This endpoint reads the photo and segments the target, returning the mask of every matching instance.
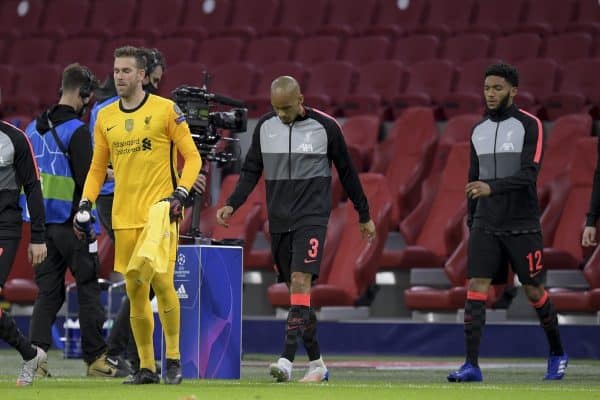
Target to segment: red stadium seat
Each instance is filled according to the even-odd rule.
[[[482,114],[462,114],[449,119],[438,142],[430,169],[429,174],[438,174],[442,173],[446,164],[449,152],[455,143],[459,143],[470,142],[472,131],[475,125],[483,119]]]
[[[551,59],[529,59],[516,64],[516,67],[519,72],[519,89],[515,101],[519,106],[535,114],[536,107],[542,103],[555,91],[558,80],[559,72],[557,63]]]
[[[314,67],[311,72],[309,81],[304,91],[305,101],[306,104],[330,113],[335,113],[341,103],[350,92],[355,78],[356,70],[350,63],[342,61],[319,64]]]
[[[260,68],[266,65],[278,62],[285,62],[289,60],[292,46],[292,42],[288,38],[282,37],[265,37],[252,40],[247,46],[244,59],[246,62],[251,63]]]
[[[27,262],[27,250],[30,240],[30,224],[24,222],[22,228],[22,236],[13,266],[2,291],[2,295],[6,301],[18,304],[33,304],[37,296],[38,290],[35,280],[33,267]]]
[[[561,117],[554,121],[551,131],[545,144],[543,166],[540,171],[537,182],[538,189],[543,188],[557,177],[562,174],[568,173],[571,163],[574,158],[574,152],[578,139],[591,135],[592,131],[592,118],[586,114],[570,114]]]
[[[299,37],[314,34],[324,23],[326,15],[328,0],[305,0],[301,2],[294,0],[281,0],[281,17],[278,24],[268,31],[270,35],[294,37]]]
[[[364,65],[359,68],[359,79],[356,87],[352,94],[346,96],[343,107],[344,116],[360,115],[365,113],[380,115],[386,114],[393,98],[404,90],[407,72],[400,62],[388,60],[389,61],[378,61]]]
[[[571,312],[581,313],[582,312],[588,312],[588,313],[600,311],[600,251],[597,247],[593,254],[586,264],[582,272],[583,276],[589,285],[589,288],[585,290],[575,290],[567,288],[555,287],[548,290],[551,299],[557,311],[562,313]]]
[[[566,31],[585,32],[594,35],[598,35],[600,32],[600,8],[596,0],[579,0],[579,6],[577,16],[575,20],[567,25]]]
[[[484,106],[483,90],[484,78],[484,73],[488,66],[499,61],[489,58],[478,59],[463,63],[459,69],[459,75],[456,87],[454,91],[443,97],[442,104],[445,118],[451,118],[458,115],[468,113],[482,113]]]
[[[127,35],[143,37],[149,39],[155,40],[160,38],[165,35],[175,32],[179,25],[181,19],[184,6],[184,0],[173,0],[171,1],[154,1],[150,3],[145,2],[140,4],[135,21],[135,26],[128,30]]]
[[[175,65],[180,63],[191,62],[193,57],[193,53],[196,43],[194,39],[179,37],[168,37],[156,41],[152,47],[157,48],[163,55],[167,64],[167,68],[171,65]]]
[[[593,41],[590,34],[579,32],[568,32],[557,35],[548,37],[546,42],[544,56],[547,58],[553,59],[560,64],[564,64],[576,60],[589,57],[591,53]]]
[[[537,185],[538,196],[541,208],[543,212],[541,220],[545,246],[551,246],[556,230],[568,192],[568,176],[576,147],[578,139],[589,136],[592,130],[592,118],[586,114],[570,114],[559,118],[555,121],[546,141],[542,167],[538,176]]]
[[[57,38],[75,37],[85,29],[88,15],[91,8],[90,0],[48,0],[39,29],[39,34],[46,36],[51,35]]]
[[[45,9],[46,2],[38,1],[32,1],[24,2],[21,0],[4,0],[0,2],[0,37],[7,37],[28,36],[34,33],[39,29],[40,21]]]
[[[531,58],[537,58],[540,52],[541,44],[541,39],[539,35],[532,33],[515,33],[500,37],[496,41],[496,46],[492,56],[495,58],[500,59],[510,63],[515,63],[519,61]]]
[[[262,178],[243,205],[239,208],[235,212],[228,221],[229,227],[225,228],[215,223],[216,210],[224,205],[228,197],[232,194],[240,175],[229,175],[224,178],[222,183],[217,204],[202,210],[199,222],[199,228],[201,232],[215,239],[220,240],[228,238],[244,239],[244,266],[247,266],[247,257],[253,245],[257,232],[261,227],[264,221],[261,211],[261,207],[264,202],[265,192],[264,180]],[[189,213],[181,224],[180,231],[186,233],[189,229],[191,225],[191,213]]]
[[[0,89],[2,97],[2,102],[0,102],[0,107],[2,107],[4,102],[12,97],[14,93],[14,89],[15,71],[11,65],[0,65]]]
[[[244,37],[248,39],[263,34],[274,26],[279,9],[279,0],[255,0],[253,1],[240,1],[234,2],[231,24],[220,30],[219,35],[231,35],[240,37]]]
[[[10,61],[10,64],[15,65],[20,65],[29,66],[49,62],[55,45],[54,41],[50,38],[36,37],[17,39],[12,45],[6,61]]]
[[[105,0],[103,1],[96,1],[92,3],[92,7],[90,20],[86,27],[81,33],[85,35],[92,35],[107,38],[122,35],[130,30],[133,25],[136,12],[136,0]]]
[[[262,69],[259,80],[254,94],[249,97],[246,102],[249,109],[249,116],[256,118],[272,110],[270,98],[270,89],[272,81],[279,76],[288,75],[294,77],[303,88],[307,72],[302,64],[295,62],[283,62],[266,65]]]
[[[346,0],[330,0],[330,9],[329,16],[325,24],[318,32],[326,35],[347,36],[364,32],[370,25],[376,9],[377,0],[363,0],[359,2],[349,2]]]
[[[371,62],[384,60],[388,58],[390,46],[390,42],[388,38],[384,36],[364,36],[360,37],[347,39],[343,52],[342,59],[350,62],[358,66],[366,64]]]
[[[573,20],[576,9],[577,0],[530,0],[527,14],[524,22],[517,27],[517,31],[536,33],[542,35],[548,35],[555,32],[564,32],[569,22]]]
[[[486,34],[480,33],[465,33],[447,39],[441,57],[458,64],[476,59],[484,58],[488,56],[491,44],[491,40]]]
[[[201,43],[196,51],[195,60],[207,66],[210,70],[219,65],[237,62],[241,59],[242,51],[244,47],[244,43],[241,38],[233,37],[219,37],[206,40]]]
[[[562,212],[551,245],[544,248],[544,266],[550,269],[575,269],[579,267],[583,259],[581,244],[581,236],[585,213],[588,209],[592,186],[593,174],[596,165],[597,151],[597,138],[582,138],[577,141],[576,148],[572,155],[571,167],[569,177],[568,195],[562,205]],[[554,211],[561,213],[560,208]]]
[[[417,202],[420,186],[427,170],[426,166],[431,162],[434,148],[438,138],[438,133],[433,112],[429,107],[412,107],[407,109],[392,125],[385,140],[377,144],[375,148],[374,157],[370,172],[384,173],[389,182],[394,182],[390,189],[394,203],[388,226],[393,230],[397,229],[399,222]]]
[[[440,44],[440,39],[433,35],[425,34],[427,35],[413,35],[397,39],[395,45],[392,55],[392,59],[399,61],[406,65],[410,65],[422,61],[436,59],[438,55]]]
[[[224,0],[206,1],[200,2],[196,0],[185,0],[183,11],[183,19],[174,32],[177,36],[194,38],[196,40],[201,40],[210,35],[213,36],[230,23],[232,8],[232,0]]]
[[[549,119],[554,119],[562,115],[584,111],[600,104],[600,82],[597,78],[597,72],[600,67],[600,59],[581,59],[567,64],[564,69],[564,75],[556,94],[549,95],[545,103],[545,108]]]
[[[470,156],[470,144],[466,142],[453,144],[449,153],[447,162],[441,175],[432,175],[423,185],[422,195],[419,203],[400,225],[400,230],[408,245],[403,250],[384,250],[381,262],[382,267],[386,269],[401,269],[441,267],[461,240],[448,240],[448,233],[460,225],[466,213],[466,202],[464,192]]]
[[[65,66],[72,63],[77,62],[84,65],[97,62],[102,43],[98,38],[87,38],[76,38],[66,39],[59,42],[55,51],[54,50],[53,62],[59,65]]]
[[[181,63],[170,67],[172,66],[167,66],[167,71],[164,75],[159,88],[160,94],[165,97],[171,97],[171,92],[180,85],[188,85],[200,87],[203,83],[203,74],[206,69],[206,65],[199,63]]]
[[[329,62],[337,60],[337,56],[340,49],[340,39],[333,36],[315,36],[299,40],[293,53],[292,59],[305,65],[311,66],[325,62]]]
[[[212,70],[212,77],[210,85],[211,91],[227,96],[242,100],[248,98],[252,92],[255,81],[256,70],[252,64],[244,63],[231,63],[222,65]]]
[[[47,108],[58,100],[58,93],[61,83],[62,68],[53,64],[38,64],[40,65],[23,66],[16,72],[14,95],[11,99],[3,99],[3,105],[10,109],[13,109],[12,113],[23,114],[35,114],[41,109]]]
[[[423,33],[429,33],[441,36],[448,36],[456,33],[465,31],[471,23],[475,12],[475,0],[457,0],[449,2],[445,0],[429,0],[429,12],[423,24],[417,31]]]
[[[382,34],[394,37],[398,37],[406,33],[412,33],[421,25],[425,16],[427,6],[427,2],[423,0],[412,0],[403,4],[395,0],[380,0],[378,10],[376,14],[374,22],[371,26],[367,28],[366,33],[371,34]]]
[[[358,115],[346,119],[342,126],[342,131],[346,142],[349,147],[354,147],[359,151],[360,165],[370,165],[372,155],[379,136],[382,121],[378,116],[372,115]]]
[[[513,32],[516,28],[524,12],[526,0],[505,0],[501,2],[487,2],[484,4],[480,3],[473,24],[467,28],[467,31],[485,33],[491,35],[508,34]]]
[[[456,70],[453,64],[446,60],[431,60],[429,61],[424,61],[411,65],[408,69],[409,77],[407,86],[405,92],[394,97],[392,106],[395,114],[397,115],[407,107],[416,106],[435,106],[442,103],[442,99],[452,90],[455,78]]]

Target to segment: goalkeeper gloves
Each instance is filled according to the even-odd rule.
[[[96,233],[93,224],[95,222],[95,218],[92,214],[92,205],[90,201],[86,200],[82,200],[79,204],[78,211],[75,215],[73,221],[73,230],[76,236],[80,240],[88,239],[86,241],[90,243],[96,241]]]
[[[175,190],[168,198],[164,199],[165,201],[169,201],[170,205],[169,214],[171,222],[175,222],[182,218],[183,207],[186,200],[189,194],[186,188],[179,186]]]

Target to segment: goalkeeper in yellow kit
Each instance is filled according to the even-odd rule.
[[[146,93],[142,87],[146,60],[142,51],[136,47],[126,46],[115,50],[114,78],[119,100],[101,110],[98,115],[94,131],[94,152],[91,166],[85,184],[79,211],[89,210],[98,196],[105,179],[107,166],[110,158],[114,172],[115,187],[112,217],[115,239],[115,270],[124,274],[127,293],[131,303],[130,321],[140,358],[140,370],[123,383],[139,384],[160,383],[156,370],[152,337],[154,325],[149,295],[151,285],[157,297],[159,313],[165,336],[167,362],[165,384],[177,384],[181,382],[181,370],[179,346],[180,318],[180,306],[173,283],[174,268],[177,246],[176,229],[173,233],[176,240],[170,240],[168,265],[164,274],[158,271],[147,280],[127,269],[143,230],[147,223],[150,207],[162,200],[168,200],[171,221],[177,221],[181,218],[182,206],[200,170],[201,158],[194,144],[184,116],[175,103],[168,99]],[[176,171],[177,150],[183,157],[185,162],[180,178]],[[74,222],[74,228],[84,234],[85,228]]]

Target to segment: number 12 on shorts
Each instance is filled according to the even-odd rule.
[[[532,276],[536,275],[541,271],[543,267],[542,262],[542,251],[540,250],[535,250],[535,252],[529,252],[526,257],[528,259],[530,276]]]

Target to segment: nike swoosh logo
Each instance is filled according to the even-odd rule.
[[[107,357],[106,360],[107,361],[112,365],[116,367],[118,366],[118,361],[114,360],[111,359]]]
[[[304,261],[305,264],[310,263],[316,262],[318,260],[314,259],[309,259],[305,258]]]
[[[530,278],[532,278],[536,276],[542,272],[542,270],[538,271],[533,274],[530,274]]]
[[[114,125],[112,126],[107,128],[107,132],[111,130],[112,129],[118,125]]]
[[[94,371],[105,375],[111,377],[113,373],[113,372],[110,368],[104,369],[98,368],[94,368]]]

